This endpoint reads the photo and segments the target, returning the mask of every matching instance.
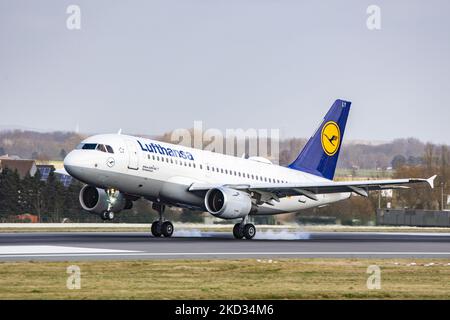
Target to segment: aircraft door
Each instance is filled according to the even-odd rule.
[[[139,166],[139,158],[138,149],[135,141],[130,140],[126,140],[128,156],[128,167],[129,169],[138,170]]]

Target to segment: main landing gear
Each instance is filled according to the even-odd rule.
[[[159,220],[153,222],[151,228],[151,232],[154,237],[160,237],[162,236],[167,237],[171,237],[173,233],[174,229],[174,228],[173,224],[169,221],[164,221],[163,217],[164,209],[165,211],[165,206],[161,204],[155,203],[152,205],[153,209],[157,210],[159,214]]]
[[[253,224],[249,223],[247,223],[247,217],[246,217],[241,221],[243,222],[235,224],[234,228],[233,229],[233,234],[236,239],[241,239],[245,238],[249,240],[253,238],[256,234],[256,228]]]

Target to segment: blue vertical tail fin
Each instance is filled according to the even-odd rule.
[[[317,130],[307,143],[295,161],[288,166],[289,168],[305,172],[332,180],[334,176],[341,145],[350,108],[351,102],[340,100],[336,100],[328,112]]]

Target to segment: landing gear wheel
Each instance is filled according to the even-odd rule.
[[[256,227],[252,224],[246,224],[243,229],[243,234],[245,238],[249,240],[253,238],[256,234]]]
[[[173,224],[169,221],[165,221],[164,223],[163,221],[161,228],[161,232],[164,237],[171,237],[173,233],[174,229]]]
[[[242,228],[242,224],[241,223],[237,223],[233,228],[233,236],[237,239],[242,239],[244,236],[244,228]]]
[[[161,237],[162,233],[161,230],[161,228],[162,230],[160,221],[155,221],[154,223],[153,221],[151,228],[151,232],[154,237]]]
[[[114,218],[114,213],[112,212],[106,211],[102,213],[101,214],[100,216],[102,220],[113,220]]]

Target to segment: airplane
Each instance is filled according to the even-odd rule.
[[[165,206],[172,206],[205,212],[222,219],[239,219],[233,229],[233,234],[236,239],[252,239],[256,233],[256,228],[249,220],[249,216],[282,214],[326,205],[349,198],[353,193],[367,198],[369,191],[375,190],[407,188],[411,185],[427,184],[433,189],[435,176],[427,179],[414,178],[402,179],[359,181],[333,181],[351,103],[340,99],[335,101],[313,135],[293,162],[286,167],[277,165],[262,157],[241,158],[123,134],[105,134],[91,136],[84,140],[64,158],[64,168],[67,173],[85,184],[80,191],[79,200],[83,209],[98,214],[105,220],[112,220],[115,213],[132,208],[134,201],[143,198],[152,202],[152,207],[159,212],[159,218],[151,224],[151,234],[156,237],[172,237],[174,230],[173,224],[164,218]]]

